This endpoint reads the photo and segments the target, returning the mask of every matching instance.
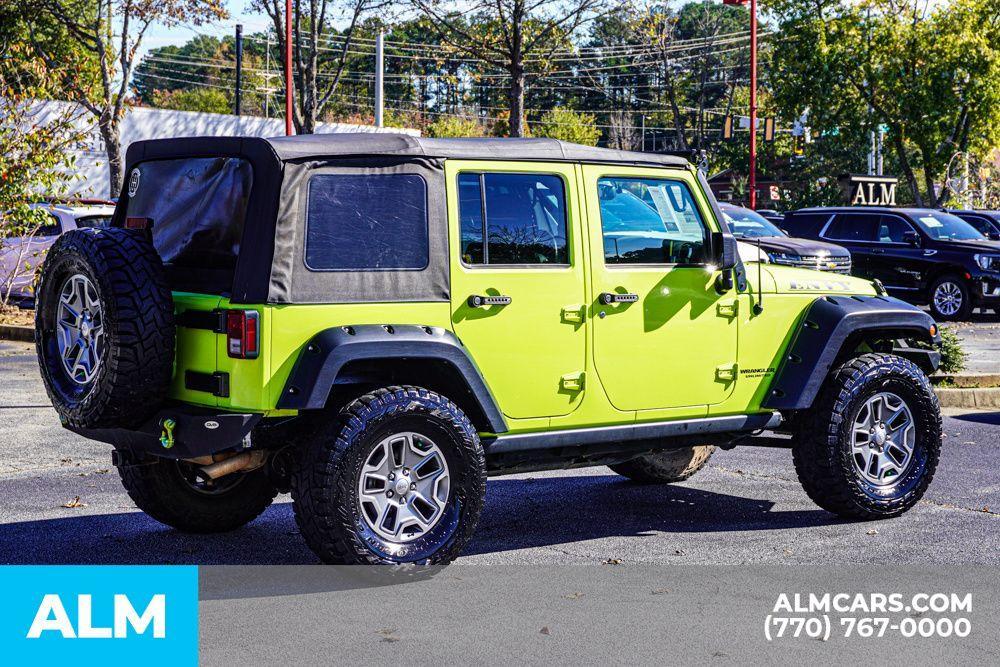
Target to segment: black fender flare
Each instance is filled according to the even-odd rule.
[[[358,325],[329,328],[316,334],[301,351],[287,380],[276,408],[302,410],[323,408],[345,365],[353,361],[405,359],[412,360],[432,360],[446,363],[461,377],[478,406],[491,432],[502,433],[508,430],[501,412],[478,367],[458,338],[450,331],[442,328],[416,325]]]
[[[887,338],[911,337],[931,342],[939,342],[936,325],[932,317],[915,306],[889,296],[825,296],[817,299],[810,305],[798,326],[798,330],[780,363],[762,407],[779,410],[807,409],[811,406],[847,342],[852,336],[885,333]]]

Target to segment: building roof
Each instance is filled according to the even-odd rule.
[[[189,155],[231,154],[236,146],[238,153],[258,152],[265,147],[280,161],[344,157],[419,157],[494,160],[515,160],[610,163],[644,166],[685,167],[688,161],[676,156],[590,147],[548,138],[426,138],[394,133],[335,133],[261,139],[254,137],[205,137],[153,140],[138,142],[129,148],[129,160]]]

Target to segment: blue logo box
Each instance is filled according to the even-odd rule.
[[[198,572],[195,566],[0,566],[0,589],[4,593],[0,611],[0,662],[7,664],[117,665],[124,664],[187,666],[198,664]]]

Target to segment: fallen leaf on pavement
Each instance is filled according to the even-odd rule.
[[[879,530],[875,529],[870,530],[865,533],[870,536],[873,536],[878,535]]]
[[[652,596],[653,595],[660,595],[669,593],[669,589],[663,588],[659,588],[651,591]]]
[[[381,637],[381,641],[386,642],[398,642],[400,638],[395,635],[395,629],[387,628],[383,628],[375,632]]]
[[[550,631],[548,627],[549,626],[543,626],[540,631],[540,634],[546,635],[550,635]]]
[[[618,565],[622,563],[622,560],[617,558],[608,558],[601,562],[607,565]]]
[[[80,496],[76,496],[68,502],[63,504],[62,507],[67,508],[82,508],[87,507],[86,503],[81,502]]]
[[[565,599],[572,600],[576,600],[582,598],[585,594],[581,592],[574,592],[563,596]]]

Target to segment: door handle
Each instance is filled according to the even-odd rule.
[[[621,303],[630,303],[637,302],[639,298],[637,294],[631,293],[620,293],[604,292],[600,294],[599,300],[601,304],[606,305]]]
[[[492,306],[505,306],[512,303],[512,298],[504,295],[470,295],[467,301],[469,307],[478,308]]]

